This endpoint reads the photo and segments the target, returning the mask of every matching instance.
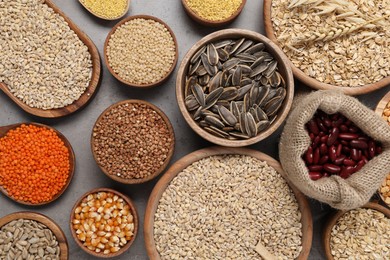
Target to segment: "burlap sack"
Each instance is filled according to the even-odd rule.
[[[295,186],[305,194],[310,197],[326,203],[337,209],[346,210],[356,208],[361,206],[368,202],[371,197],[376,191],[385,177],[390,171],[390,128],[386,122],[378,116],[371,110],[363,105],[355,98],[345,95],[340,92],[326,90],[328,91],[317,91],[301,99],[288,118],[282,134],[279,146],[279,151],[280,161],[285,171],[287,176]],[[333,114],[337,112],[341,113],[352,121],[368,135],[374,139],[382,143],[383,151],[380,155],[375,157],[371,160],[359,171],[355,173],[347,179],[343,179],[338,176],[324,177],[316,181],[312,181],[309,177],[307,168],[301,157],[307,150],[310,144],[310,137],[305,129],[305,125],[314,115],[318,108],[329,114]]]

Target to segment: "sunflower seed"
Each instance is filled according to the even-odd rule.
[[[218,131],[214,130],[219,128],[211,128],[212,126],[208,127],[204,127],[204,131],[205,130],[210,133],[214,135],[222,138],[226,138],[228,135],[228,134],[222,131]]]
[[[270,92],[270,88],[265,86],[259,88],[259,97],[257,101],[257,105],[260,107],[264,106],[263,105],[266,101],[267,97],[268,97]]]
[[[231,44],[233,41],[231,40],[223,40],[221,41],[220,41],[214,44],[215,46],[215,48],[219,49]]]
[[[223,106],[219,106],[218,109],[219,114],[223,122],[227,125],[234,126],[238,121],[236,117],[234,115],[230,110]]]
[[[268,117],[266,113],[259,107],[256,108],[256,114],[259,122],[260,121],[267,120],[268,122]]]
[[[240,111],[238,107],[236,102],[234,101],[233,100],[230,104],[230,112],[232,112],[232,113],[236,118],[238,120],[240,113]]]
[[[198,82],[199,84],[203,86],[207,85],[210,80],[210,76],[207,74],[201,77],[199,77]]]
[[[267,70],[269,65],[267,62],[263,61],[262,63],[257,66],[258,67],[253,68],[253,70],[250,74],[249,76],[252,77],[254,77]]]
[[[245,65],[239,65],[240,68],[241,66],[242,74],[245,75],[249,75],[252,71],[252,70],[249,66]],[[250,80],[249,77],[248,79]]]
[[[228,70],[233,68],[239,64],[240,60],[237,58],[233,58],[231,59],[230,59],[223,63],[223,70]]]
[[[251,40],[245,40],[235,52],[236,55],[239,54],[247,49],[253,45],[253,41]]]
[[[274,88],[280,85],[281,83],[281,76],[277,71],[273,71],[275,72],[269,77],[268,82],[271,86],[272,87]]]
[[[248,136],[253,137],[257,135],[257,129],[255,120],[252,115],[252,114],[248,112],[248,113],[245,114],[245,125],[246,131],[248,135]]]
[[[270,124],[270,121],[267,120],[263,120],[261,121],[256,124],[257,130],[258,133],[263,131],[268,128],[269,128]]]
[[[205,95],[203,91],[201,86],[197,84],[191,86],[191,90],[195,98],[199,104],[201,106],[205,106]]]
[[[211,125],[212,125],[218,128],[223,128],[225,126],[222,121],[217,118],[213,116],[209,116],[209,115],[205,117],[204,120]]]
[[[274,97],[266,103],[264,109],[268,117],[275,115],[281,106],[283,102],[283,99],[280,97]]]
[[[232,86],[233,87],[228,87],[224,88],[222,95],[220,96],[220,100],[224,100],[228,101],[233,100],[238,96],[238,91],[236,87]]]
[[[257,58],[255,56],[245,53],[241,53],[237,55],[234,56],[237,58],[239,58],[241,63],[253,63]]]
[[[238,89],[238,96],[236,98],[237,100],[241,100],[248,91],[250,91],[250,89],[255,85],[252,83],[249,84],[244,86]]]
[[[206,51],[206,46],[204,46],[198,50],[193,56],[190,61],[191,65],[192,64],[196,63],[199,59],[202,53],[204,53],[205,49]]]
[[[245,53],[251,54],[262,51],[264,48],[265,47],[263,43],[258,43],[254,45],[246,50]]]
[[[229,53],[232,55],[233,54],[234,54],[243,43],[245,40],[245,38],[240,38],[242,39],[237,40],[232,47]]]
[[[203,76],[207,74],[207,72],[204,66],[202,65],[201,65],[197,68],[196,73],[196,75],[201,76]]]
[[[215,47],[211,42],[207,47],[207,53],[208,61],[210,65],[217,65],[219,58],[218,53]]]
[[[268,78],[270,77],[275,70],[277,66],[277,61],[271,61],[268,65],[267,69],[265,69],[267,70],[263,72],[263,75]]]
[[[261,64],[264,63],[265,56],[264,58],[263,56],[258,58],[250,65],[250,67],[252,70],[257,67]]]
[[[212,65],[209,63],[207,55],[204,53],[202,53],[201,56],[202,63],[206,71],[210,76],[214,76],[218,71],[217,67]]]
[[[193,119],[196,121],[200,119],[202,112],[203,107],[201,106],[199,106],[199,107],[195,112],[193,115]]]
[[[217,49],[218,55],[220,61],[226,61],[229,57],[229,53],[224,49]]]
[[[231,132],[229,132],[229,136],[230,135],[234,137],[236,137],[240,139],[247,139],[251,138],[247,135],[241,132],[235,131]]]
[[[191,91],[191,87],[196,84],[196,80],[197,81],[196,77],[190,77],[186,82],[184,96],[187,97]]]
[[[222,87],[219,87],[207,95],[206,94],[205,105],[205,109],[207,109],[214,105],[218,100],[222,94],[224,90]]]
[[[191,111],[195,110],[200,106],[198,102],[195,98],[194,95],[190,95],[185,98],[185,104],[188,110]]]
[[[242,70],[241,66],[238,66],[235,70],[232,76],[232,84],[235,85],[240,85],[242,74]]]
[[[189,75],[191,76],[196,73],[201,63],[201,62],[200,58],[195,64],[191,64],[189,68]]]
[[[239,116],[239,124],[240,130],[243,134],[247,135],[246,129],[245,122],[246,113],[245,112],[241,112]]]

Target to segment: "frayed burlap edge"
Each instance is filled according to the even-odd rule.
[[[378,188],[385,177],[390,171],[390,128],[387,123],[371,110],[362,104],[355,98],[345,95],[338,91],[330,90],[317,91],[308,95],[299,102],[289,116],[286,122],[279,145],[279,151],[280,161],[288,179],[299,189],[305,194],[310,197],[326,203],[335,208],[343,210],[347,210],[359,207],[367,203]],[[304,162],[301,157],[305,152],[310,144],[310,139],[305,129],[305,125],[314,115],[318,108],[329,114],[340,112],[352,121],[368,135],[377,141],[381,142],[383,147],[383,152],[378,156],[369,161],[362,169],[345,180],[337,176],[333,176],[315,181],[311,180]]]

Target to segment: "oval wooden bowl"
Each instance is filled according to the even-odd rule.
[[[241,147],[250,145],[258,142],[270,136],[285,120],[291,108],[294,94],[294,81],[292,72],[290,68],[287,58],[281,50],[272,42],[261,34],[252,31],[241,29],[227,29],[215,32],[203,38],[194,45],[188,52],[182,61],[177,75],[176,86],[176,95],[179,108],[184,118],[191,128],[200,136],[212,143],[224,146],[233,147]],[[185,105],[185,100],[184,93],[186,77],[191,57],[203,46],[209,43],[224,39],[232,39],[241,38],[242,36],[255,41],[264,43],[266,49],[278,62],[279,71],[284,79],[286,84],[287,95],[282,105],[277,114],[277,118],[267,130],[263,131],[256,136],[245,140],[230,140],[216,136],[207,132],[196,123],[187,109]]]
[[[333,260],[334,258],[331,253],[331,248],[330,244],[331,236],[331,232],[334,226],[343,214],[344,214],[349,211],[343,211],[339,210],[334,214],[330,217],[325,226],[322,238],[323,238],[323,244],[325,252],[325,255],[328,260]],[[370,202],[365,205],[362,208],[372,209],[381,212],[390,219],[390,210],[376,203],[375,203]]]
[[[289,65],[291,66],[294,76],[300,81],[306,85],[314,89],[321,90],[325,90],[329,89],[338,90],[348,95],[359,95],[369,93],[384,87],[390,84],[390,77],[385,78],[377,82],[370,84],[362,86],[354,87],[344,87],[323,83],[309,76],[302,71],[298,68],[289,60]],[[266,36],[279,46],[278,40],[276,39],[271,18],[272,14],[271,10],[272,0],[263,0],[263,10],[264,24]]]
[[[162,165],[151,174],[144,178],[136,179],[128,179],[117,176],[113,174],[110,174],[108,170],[101,166],[100,165],[97,159],[97,156],[95,152],[95,141],[93,135],[93,130],[91,136],[91,148],[93,156],[96,162],[105,175],[114,180],[121,183],[126,184],[137,184],[146,182],[151,180],[156,177],[166,168],[170,161],[173,155],[175,146],[175,136],[173,128],[171,123],[169,119],[162,110],[161,110],[156,106],[146,101],[142,100],[125,100],[114,104],[104,110],[100,115],[94,124],[93,129],[94,129],[98,123],[99,123],[107,112],[123,104],[130,104],[128,103],[137,104],[141,104],[145,105],[149,107],[158,113],[162,118],[166,124],[172,141],[171,145],[168,152],[167,157]]]
[[[87,253],[93,256],[103,258],[109,258],[116,257],[122,254],[129,249],[132,244],[137,236],[138,228],[138,214],[136,209],[133,203],[129,197],[115,190],[108,188],[98,188],[87,192],[80,197],[75,204],[72,209],[70,216],[70,221],[69,223],[72,236],[78,246]],[[131,240],[127,242],[127,244],[118,251],[114,253],[107,254],[103,254],[103,252],[99,253],[90,250],[79,240],[75,231],[72,224],[72,220],[74,219],[74,214],[75,210],[80,204],[82,200],[91,194],[97,193],[100,192],[110,192],[115,194],[124,200],[129,205],[131,212],[133,216],[134,229],[133,234],[134,234]]]
[[[68,187],[72,179],[74,174],[76,161],[74,152],[72,146],[63,134],[54,128],[43,124],[31,122],[27,123],[22,123],[14,124],[6,126],[0,126],[0,138],[4,137],[9,131],[15,129],[23,124],[28,125],[32,125],[49,129],[52,129],[62,141],[63,141],[69,152],[69,156],[70,170],[68,178],[66,183],[63,188],[59,191],[60,192],[49,201],[35,204],[15,199],[14,197],[10,196],[4,187],[0,185],[0,191],[6,196],[16,202],[24,205],[31,206],[39,206],[48,204],[58,199],[65,191]]]
[[[145,213],[144,228],[145,243],[148,255],[153,260],[161,259],[156,247],[154,239],[154,219],[157,208],[162,195],[172,180],[184,169],[193,163],[207,157],[211,156],[228,154],[235,155],[244,155],[253,157],[262,161],[265,161],[279,173],[283,176],[292,190],[299,205],[299,209],[302,215],[301,219],[302,227],[302,250],[297,259],[307,259],[309,255],[311,247],[313,231],[312,215],[309,204],[306,198],[298,189],[293,186],[289,180],[285,178],[285,174],[279,162],[265,154],[255,150],[244,148],[232,148],[215,146],[213,147],[202,149],[191,153],[185,156],[171,166],[170,168],[158,182],[154,188],[149,198]]]
[[[75,101],[71,104],[62,108],[45,110],[43,109],[30,107],[12,94],[6,84],[0,82],[0,89],[10,98],[22,109],[26,112],[33,115],[40,117],[47,118],[57,118],[65,116],[71,114],[75,112],[86,105],[90,101],[94,94],[97,89],[99,82],[100,78],[101,70],[100,58],[99,53],[96,47],[90,38],[82,31],[50,0],[45,0],[45,3],[57,13],[63,17],[68,24],[70,28],[74,31],[82,42],[87,46],[92,58],[92,77],[88,87],[78,100]]]
[[[166,81],[172,73],[177,64],[178,56],[178,44],[175,35],[169,26],[164,22],[158,18],[152,16],[146,15],[136,15],[134,16],[130,16],[122,20],[114,26],[107,36],[104,46],[104,59],[107,67],[110,72],[116,79],[125,84],[132,87],[143,88],[147,88],[154,87],[160,85]],[[140,19],[138,18],[150,20],[153,20],[165,26],[170,33],[174,41],[175,47],[175,58],[167,74],[162,78],[155,82],[146,84],[139,84],[130,82],[122,78],[116,73],[114,71],[111,67],[108,60],[107,51],[108,43],[111,36],[115,33],[116,29],[124,24],[129,21],[135,19]]]
[[[378,103],[378,104],[375,110],[375,113],[381,117],[382,117],[384,109],[385,109],[387,105],[390,101],[390,90]],[[383,203],[389,207],[390,207],[390,205],[386,203],[384,199],[379,190],[377,192],[379,196],[383,202]]]
[[[0,219],[0,228],[13,220],[22,219],[34,220],[43,224],[52,231],[56,238],[58,242],[60,249],[60,260],[65,260],[69,259],[68,245],[66,237],[62,230],[53,220],[46,216],[42,214],[34,212],[26,211],[21,211],[23,212],[18,212],[10,214],[1,218]]]
[[[202,25],[212,27],[224,26],[230,23],[237,18],[243,9],[246,3],[246,0],[242,0],[242,2],[238,9],[229,17],[225,19],[216,21],[210,20],[208,20],[200,16],[191,9],[187,3],[187,0],[181,0],[183,6],[187,14],[195,21]]]
[[[121,18],[128,12],[130,5],[130,0],[127,0],[127,5],[123,13],[116,17],[112,18],[108,18],[100,15],[94,12],[90,9],[80,0],[79,1],[79,3],[89,12],[93,15],[99,18],[106,20],[116,20]]]

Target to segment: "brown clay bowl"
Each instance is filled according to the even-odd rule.
[[[321,90],[325,90],[329,89],[338,90],[343,92],[348,95],[359,95],[369,93],[384,87],[390,84],[390,77],[385,78],[377,82],[362,86],[356,87],[340,87],[340,86],[323,83],[311,77],[306,74],[301,70],[294,65],[289,59],[289,66],[291,66],[294,76],[300,81],[306,85],[314,89]],[[272,15],[271,7],[272,5],[272,0],[263,0],[263,12],[265,32],[267,37],[276,44],[279,45],[279,43],[275,36],[274,31],[272,20],[271,21]]]
[[[93,256],[101,258],[111,258],[116,257],[122,254],[130,248],[135,239],[137,235],[138,229],[138,214],[136,209],[133,203],[129,197],[115,190],[108,188],[98,188],[87,192],[80,197],[74,205],[71,212],[70,217],[70,221],[69,223],[72,236],[78,246],[87,253]],[[76,233],[72,225],[72,221],[74,218],[74,213],[76,208],[80,205],[82,200],[91,194],[97,193],[100,192],[110,192],[116,195],[121,198],[129,205],[131,213],[133,216],[134,229],[133,234],[134,234],[131,240],[127,242],[128,243],[117,252],[108,254],[98,253],[88,249],[78,238]]]
[[[390,92],[388,92],[379,102],[375,110],[375,113],[381,117],[382,117],[384,110],[389,102],[390,102]],[[380,191],[378,189],[378,194],[382,201],[389,207],[390,207],[390,204],[386,203]]]
[[[225,19],[215,21],[206,19],[199,15],[190,8],[187,2],[187,0],[181,0],[183,6],[187,14],[195,21],[202,25],[212,27],[224,26],[230,23],[237,18],[243,9],[246,3],[246,0],[242,0],[242,2],[238,9],[229,17]]]
[[[146,15],[137,15],[133,16],[130,16],[122,20],[115,25],[109,33],[105,41],[104,48],[104,59],[107,67],[111,74],[119,81],[127,85],[132,87],[143,88],[147,88],[154,87],[160,85],[166,81],[172,73],[177,64],[178,56],[178,44],[175,35],[169,26],[164,22],[158,18],[152,16]],[[157,22],[165,26],[170,33],[174,41],[175,47],[175,58],[167,74],[162,78],[154,82],[147,84],[139,84],[128,81],[122,78],[116,73],[114,71],[111,67],[109,63],[107,52],[108,43],[111,37],[115,32],[117,28],[121,26],[130,20],[139,19],[139,18],[148,20],[152,20]]]
[[[170,161],[174,152],[175,144],[175,136],[173,128],[171,123],[169,119],[162,110],[161,110],[156,106],[146,101],[140,100],[126,100],[119,102],[112,105],[103,111],[96,121],[93,128],[94,129],[99,122],[100,122],[107,112],[123,104],[141,104],[145,105],[149,107],[158,113],[162,118],[166,124],[169,131],[172,142],[168,152],[167,157],[162,165],[152,173],[145,178],[135,179],[128,179],[116,176],[115,174],[110,174],[110,172],[99,164],[97,159],[97,155],[95,151],[95,139],[93,136],[93,130],[91,136],[91,148],[94,158],[98,165],[105,175],[114,180],[121,183],[126,184],[137,184],[146,182],[151,180],[156,177],[166,168]]]
[[[71,145],[64,135],[54,128],[43,124],[36,123],[30,122],[32,123],[21,123],[5,126],[0,126],[0,138],[4,137],[9,131],[17,128],[24,124],[25,125],[32,125],[49,129],[52,129],[62,141],[63,141],[69,152],[69,156],[70,170],[68,178],[66,183],[59,193],[55,196],[49,201],[44,202],[35,204],[15,199],[14,197],[10,196],[4,187],[0,185],[0,191],[6,196],[16,202],[24,205],[31,206],[39,206],[47,204],[52,202],[58,199],[65,191],[68,187],[73,177],[75,169],[75,165],[76,161],[75,156],[73,149]]]
[[[127,4],[125,10],[124,9],[123,13],[116,17],[111,18],[105,17],[99,14],[94,12],[94,11],[90,9],[80,0],[79,1],[79,3],[88,11],[93,15],[99,18],[106,20],[116,20],[121,18],[128,12],[130,5],[130,0],[127,0]]]
[[[53,220],[48,217],[44,215],[39,213],[26,211],[21,211],[23,212],[18,212],[10,214],[1,218],[0,219],[0,228],[13,220],[22,219],[34,220],[43,224],[52,231],[56,238],[58,242],[60,249],[60,253],[59,260],[65,260],[69,259],[68,245],[66,237],[62,230]]]
[[[337,222],[347,211],[343,211],[339,210],[334,214],[330,217],[325,226],[323,234],[323,244],[325,252],[325,255],[328,260],[333,260],[334,258],[332,254],[331,253],[331,248],[330,244],[331,238],[331,232],[334,226]],[[362,208],[372,209],[383,213],[386,217],[390,218],[390,210],[376,203],[375,203],[370,202],[365,205]]]
[[[183,59],[177,75],[176,86],[176,95],[179,108],[184,118],[190,127],[200,136],[208,141],[218,145],[232,147],[241,147],[250,145],[258,142],[266,138],[276,131],[286,118],[291,108],[294,92],[294,82],[292,72],[289,66],[289,63],[286,57],[280,49],[272,42],[264,36],[258,33],[242,29],[227,29],[215,32],[203,38],[194,45],[188,52]],[[279,71],[284,79],[285,80],[287,95],[282,105],[277,114],[277,119],[271,124],[269,128],[261,132],[257,136],[244,140],[230,140],[216,136],[207,132],[196,123],[191,116],[185,105],[185,98],[184,94],[186,75],[190,64],[190,60],[193,55],[206,44],[224,39],[236,39],[243,37],[256,41],[264,43],[266,49],[278,62]]]
[[[62,108],[45,110],[43,109],[30,107],[12,94],[7,85],[0,83],[0,89],[17,105],[26,112],[33,115],[44,118],[57,118],[65,116],[73,113],[85,106],[91,99],[94,95],[95,91],[97,90],[100,78],[101,70],[100,58],[99,53],[96,47],[90,38],[82,31],[50,0],[45,0],[45,3],[50,7],[57,13],[63,17],[68,24],[70,28],[74,31],[83,43],[87,46],[92,58],[92,77],[88,87],[78,100],[67,106]]]
[[[144,230],[145,242],[147,253],[150,259],[155,260],[161,259],[156,247],[154,239],[154,217],[161,198],[164,192],[174,178],[184,169],[195,162],[210,156],[230,154],[231,155],[247,155],[266,162],[285,178],[286,181],[292,190],[299,205],[299,209],[302,215],[301,219],[302,227],[302,251],[297,259],[307,259],[309,255],[311,247],[313,231],[312,215],[309,204],[306,198],[298,189],[294,187],[286,177],[280,163],[271,157],[265,154],[255,150],[244,148],[232,148],[215,146],[215,147],[206,148],[191,153],[185,156],[171,166],[158,182],[154,188],[149,198],[145,213]]]

